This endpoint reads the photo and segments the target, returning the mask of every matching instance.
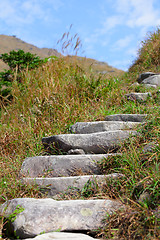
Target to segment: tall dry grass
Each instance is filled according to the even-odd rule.
[[[108,78],[101,75],[94,75],[88,70],[87,72],[82,68],[78,66],[76,62],[71,62],[66,58],[61,57],[52,59],[37,69],[29,71],[27,70],[22,73],[21,84],[18,83],[15,76],[12,86],[12,101],[5,105],[2,98],[0,114],[1,118],[0,127],[0,191],[0,201],[3,202],[8,199],[19,197],[43,197],[35,186],[25,185],[21,184],[19,173],[22,163],[26,157],[47,154],[43,148],[41,141],[41,137],[63,133],[67,133],[70,125],[78,121],[82,121],[103,120],[106,115],[117,113],[147,113],[150,115],[149,122],[140,130],[141,136],[124,144],[121,150],[123,154],[121,158],[105,160],[102,165],[105,174],[117,171],[126,175],[125,180],[118,183],[112,182],[107,185],[103,193],[99,193],[97,189],[93,191],[94,197],[101,197],[122,198],[135,212],[139,210],[138,215],[133,214],[131,210],[124,213],[119,213],[109,220],[109,228],[101,229],[99,234],[108,237],[112,237],[117,235],[119,239],[147,239],[147,236],[156,239],[158,230],[157,221],[153,222],[155,214],[152,210],[152,205],[144,205],[136,207],[137,203],[132,194],[138,183],[143,179],[146,187],[151,194],[154,205],[154,211],[157,206],[159,199],[159,151],[159,145],[154,152],[145,155],[142,150],[145,145],[151,141],[159,143],[160,123],[158,106],[160,99],[157,90],[153,90],[153,99],[147,101],[143,103],[128,101],[124,95],[130,91],[134,91],[137,87],[131,86],[132,82],[136,80],[135,76],[140,73],[144,66],[137,63],[138,68],[133,71],[134,68],[120,77],[112,77]],[[85,189],[82,197],[86,196],[91,189]],[[135,234],[137,229],[139,235]],[[145,179],[149,179],[148,183]],[[127,229],[131,229],[130,233]]]

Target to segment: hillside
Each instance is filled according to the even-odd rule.
[[[25,51],[26,52],[30,52],[37,55],[42,58],[45,58],[51,56],[60,56],[60,54],[56,49],[48,48],[39,48],[20,39],[14,36],[0,35],[0,54],[9,52],[12,50],[16,50],[21,49]],[[81,57],[77,57],[77,63],[86,70],[90,68],[91,67],[95,73],[99,73],[112,75],[116,75],[122,73],[123,73],[123,71],[112,67],[107,64],[108,63],[98,61],[90,58]],[[6,70],[8,66],[5,64],[0,59],[0,71],[3,71],[4,67]],[[69,58],[71,62],[75,61],[75,56],[69,56]]]
[[[48,57],[54,55],[54,56],[58,56],[60,55],[57,51],[57,50],[49,48],[39,48],[31,44],[27,43],[20,39],[14,36],[0,35],[0,54],[5,53],[7,53],[11,51],[12,50],[16,50],[21,49],[25,51],[26,52],[30,52],[33,54],[35,54],[42,58]],[[8,66],[1,61],[0,62],[0,71],[7,67]]]
[[[160,212],[160,116],[160,51],[160,29],[142,43],[144,43],[139,51],[139,55],[130,69],[121,76],[115,77],[94,74],[97,70],[97,64],[96,60],[75,57],[55,58],[34,69],[24,71],[17,77],[16,73],[12,82],[11,91],[12,99],[0,98],[0,104],[0,209],[0,238],[5,239],[47,239],[46,234],[53,234],[51,240],[55,235],[72,234],[72,239],[84,239],[155,240],[159,240]],[[74,234],[84,233],[86,238],[73,238]],[[86,72],[78,66],[76,62],[86,67]],[[106,63],[100,63],[101,67]],[[62,235],[61,239],[66,239]]]

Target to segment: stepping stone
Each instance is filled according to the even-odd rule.
[[[152,94],[149,92],[145,93],[130,93],[125,95],[127,98],[127,100],[138,101],[145,101],[150,97],[152,97]]]
[[[156,73],[150,72],[147,72],[140,74],[137,80],[138,83],[140,83],[145,79],[151,76],[158,75]]]
[[[70,188],[80,190],[82,190],[85,184],[90,181],[91,182],[93,183],[93,186],[102,188],[104,184],[106,184],[106,179],[118,179],[124,176],[124,175],[116,173],[112,174],[106,175],[94,175],[76,176],[64,177],[44,178],[24,178],[22,179],[22,183],[25,184],[27,183],[33,185],[33,184],[37,184],[39,186],[43,193],[47,193],[49,197],[52,197],[58,194],[62,193],[66,191]]]
[[[151,76],[147,78],[146,78],[140,83],[143,84],[148,84],[155,85],[159,87],[160,85],[160,74],[152,76]]]
[[[71,149],[83,149],[85,153],[90,154],[96,153],[97,154],[101,154],[106,153],[111,150],[116,150],[120,147],[120,143],[121,143],[131,135],[136,135],[137,133],[136,131],[124,130],[125,131],[119,130],[115,131],[101,132],[96,133],[84,134],[66,134],[56,135],[49,137],[42,138],[42,142],[44,145],[44,147],[49,148],[50,146],[55,148],[55,150],[59,149],[62,152],[66,153]]]
[[[38,236],[37,236],[34,238],[28,238],[25,240],[33,240],[31,239],[36,240],[96,240],[96,239],[84,234],[78,233],[72,233],[56,232],[52,232],[50,233],[42,234]]]
[[[76,200],[57,201],[49,198],[47,199],[18,198],[17,198],[6,202],[0,206],[0,215],[11,220],[11,216],[16,212],[16,218],[14,214],[12,221],[8,221],[8,225],[3,226],[9,230],[10,230],[10,235],[15,236],[21,238],[32,238],[44,232],[46,233],[51,232],[57,231],[73,232],[77,231],[81,232],[86,231],[92,232],[96,229],[103,227],[102,219],[106,218],[107,214],[111,215],[114,212],[120,208],[125,208],[119,201],[115,200]]]
[[[85,153],[83,149],[73,149],[69,150],[67,154],[68,154],[71,155],[69,154],[76,155],[84,155]]]
[[[153,152],[154,150],[158,145],[159,144],[155,142],[151,142],[149,143],[143,147],[142,152],[144,153]]]
[[[139,124],[141,123],[137,122],[139,123],[134,122],[130,122],[116,121],[98,121],[94,122],[78,122],[71,126],[70,129],[71,132],[77,134],[85,134],[97,132],[110,131],[120,130],[125,129],[130,129],[134,128]]]
[[[144,84],[143,83],[144,87],[149,88],[157,88],[159,86],[155,85],[149,84]]]
[[[74,175],[78,175],[80,171],[85,174],[100,174],[101,172],[97,164],[100,161],[104,158],[106,158],[109,156],[115,156],[118,154],[96,154],[88,155],[90,154],[86,155],[58,155],[44,156],[30,157],[25,159],[22,165],[20,173],[21,176],[39,177],[43,175],[47,177],[58,177]]]
[[[121,121],[128,122],[126,121],[137,122],[144,122],[146,120],[147,116],[147,114],[117,114],[113,115],[110,115],[105,117],[105,121]]]

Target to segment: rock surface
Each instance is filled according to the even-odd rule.
[[[116,131],[100,132],[96,133],[84,134],[67,134],[55,135],[50,137],[46,137],[42,139],[42,143],[44,144],[44,147],[49,147],[50,144],[53,144],[55,147],[55,149],[58,149],[65,153],[69,151],[71,149],[75,149],[79,148],[84,150],[85,153],[90,154],[96,153],[97,154],[101,154],[106,153],[111,150],[115,150],[115,149],[119,148],[120,143],[127,139],[131,134],[134,135],[136,134],[136,131],[128,130],[118,130]]]
[[[110,115],[105,117],[105,121],[117,121],[132,122],[144,122],[146,120],[147,116],[147,114],[113,114],[115,115]]]
[[[95,240],[95,238],[93,238],[87,235],[79,233],[72,233],[56,232],[52,232],[50,233],[42,234],[34,238],[28,238],[25,240],[32,240],[30,239],[37,240]]]
[[[151,76],[147,78],[146,78],[140,83],[143,84],[149,84],[153,85],[160,86],[160,74],[152,76]]]
[[[137,80],[138,83],[142,83],[143,80],[151,76],[157,75],[155,74],[157,73],[150,72],[146,72],[141,74],[140,74]]]
[[[157,88],[157,85],[149,84],[144,84],[143,83],[144,87],[149,88]]]
[[[15,235],[20,238],[32,238],[39,234],[44,232],[46,233],[56,231],[74,231],[78,230],[82,232],[83,231],[92,231],[99,228],[103,226],[102,221],[106,216],[107,213],[112,214],[116,210],[124,206],[118,201],[114,200],[77,200],[57,201],[49,198],[45,199],[17,198],[6,202],[0,206],[0,214],[6,218],[10,216],[15,211],[19,210],[20,213],[17,212],[16,217],[13,221],[8,222],[11,233]]]
[[[114,121],[98,121],[94,122],[78,122],[71,126],[70,129],[71,132],[77,134],[85,134],[99,132],[108,131],[112,131],[126,129],[132,129],[134,128],[139,124],[141,123],[137,122],[132,122]]]
[[[127,98],[127,100],[138,101],[146,101],[149,97],[153,97],[152,96],[150,92],[144,93],[133,93],[133,92],[125,95]]]
[[[39,186],[43,193],[47,193],[47,196],[50,197],[57,196],[55,195],[60,194],[66,191],[70,188],[73,189],[73,188],[77,190],[78,191],[83,189],[84,185],[90,182],[92,185],[93,186],[101,188],[102,187],[106,184],[106,180],[109,179],[118,179],[124,176],[122,174],[114,173],[113,174],[105,175],[94,175],[76,176],[64,177],[44,178],[24,178],[23,177],[22,182],[26,184],[27,183],[32,184],[36,184]]]
[[[142,151],[143,151],[143,153],[151,152],[155,151],[153,150],[159,145],[155,142],[151,142],[146,145],[144,147]]]
[[[67,154],[68,154],[71,155],[69,154],[76,155],[84,155],[85,153],[83,149],[73,149],[69,150]]]
[[[60,177],[65,176],[76,175],[76,172],[83,172],[84,174],[88,174],[92,172],[92,174],[100,174],[101,172],[97,164],[99,162],[104,158],[106,158],[109,156],[114,156],[118,154],[88,154],[86,155],[58,155],[44,156],[30,157],[25,159],[22,165],[20,174],[23,176],[38,177],[44,175],[47,177]]]

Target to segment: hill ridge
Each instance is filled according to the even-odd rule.
[[[25,51],[26,52],[30,52],[37,55],[42,58],[50,57],[51,56],[62,56],[56,49],[43,47],[45,48],[40,48],[32,44],[26,42],[15,36],[16,35],[11,36],[0,34],[0,54],[4,53],[8,53],[13,50],[17,50],[21,49]],[[91,65],[93,72],[98,73],[114,75],[119,75],[117,74],[123,73],[123,71],[108,65],[108,63],[96,60],[91,58],[81,57],[77,56],[77,62],[79,65],[89,69]],[[8,67],[1,59],[0,62],[0,71],[3,71],[4,69],[8,69]],[[69,55],[68,57],[69,57],[72,63],[72,58],[73,58],[75,62],[74,56]]]

